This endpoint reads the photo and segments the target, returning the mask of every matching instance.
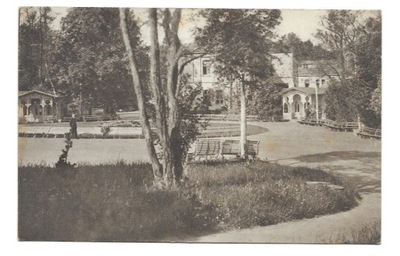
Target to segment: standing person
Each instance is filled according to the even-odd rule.
[[[75,114],[72,114],[72,117],[70,121],[71,134],[71,138],[77,138],[78,140],[77,127],[77,121],[75,117]]]

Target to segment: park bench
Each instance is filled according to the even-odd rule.
[[[190,158],[194,158],[194,160],[223,160],[225,156],[230,155],[236,157],[236,159],[240,157],[241,152],[240,147],[240,140],[228,139],[230,140],[220,139],[201,139],[196,142],[195,147],[194,153],[190,154]],[[248,154],[249,158],[254,160],[257,157],[259,149],[259,141],[254,141],[248,140]]]
[[[362,127],[357,133],[357,135],[363,138],[368,138],[381,139],[381,129],[377,129],[366,127]]]
[[[238,157],[240,157],[241,152],[240,145],[240,140],[224,140],[222,143],[222,156],[225,155],[234,155]],[[259,141],[254,141],[248,140],[247,142],[248,152],[248,156],[250,156],[254,159],[257,157],[259,148]]]

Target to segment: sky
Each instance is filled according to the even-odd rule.
[[[298,35],[303,41],[310,40],[314,43],[318,43],[318,41],[314,36],[318,28],[321,28],[319,24],[321,18],[326,12],[326,10],[303,10],[299,9],[295,10],[285,9],[281,11],[281,16],[282,18],[281,23],[276,29],[277,34],[280,36],[290,33],[294,33]],[[188,43],[193,39],[192,32],[195,25],[194,22],[184,21],[181,27],[179,35],[183,43]],[[53,23],[54,28],[59,28],[60,21],[67,13],[67,8],[53,8],[53,14],[56,18]],[[143,19],[146,19],[145,14],[142,9],[136,9],[136,13]],[[144,28],[141,33],[146,37],[147,32]],[[197,24],[202,24],[202,20],[197,20]],[[186,18],[188,17],[186,14]]]

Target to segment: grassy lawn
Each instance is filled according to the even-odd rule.
[[[359,197],[353,186],[330,174],[319,170],[304,168],[293,168],[261,162],[255,162],[250,164],[240,163],[198,164],[191,166],[188,174],[189,180],[181,189],[173,191],[162,191],[151,189],[151,168],[149,164],[122,164],[87,166],[80,166],[75,169],[60,170],[48,167],[32,166],[19,168],[18,232],[20,240],[46,241],[50,240],[69,241],[178,241],[192,236],[224,230],[267,225],[296,219],[311,218],[318,215],[329,214],[350,209],[356,205]],[[323,181],[342,186],[342,190],[335,190],[325,186],[309,186],[306,181]]]

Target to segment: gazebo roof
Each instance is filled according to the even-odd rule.
[[[51,97],[53,97],[57,98],[62,96],[52,94],[50,93],[45,92],[37,90],[32,90],[30,91],[19,91],[18,93],[18,97],[20,97],[28,95],[34,93],[36,93]]]

